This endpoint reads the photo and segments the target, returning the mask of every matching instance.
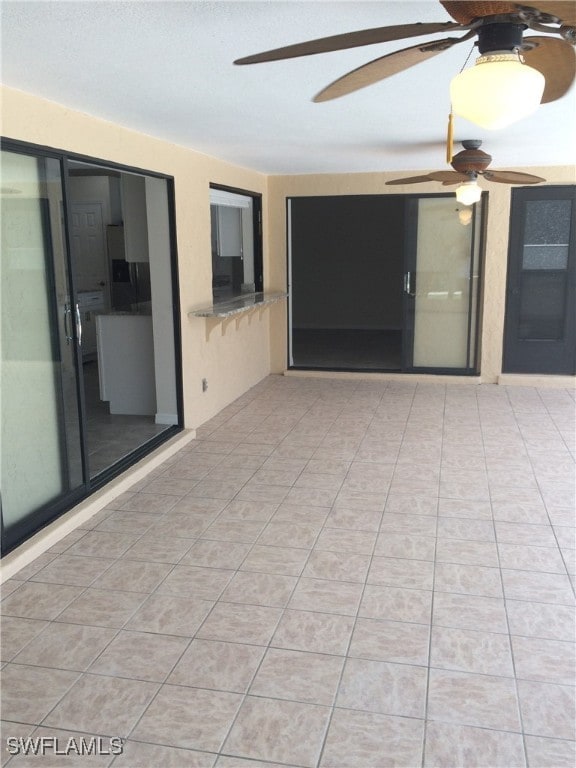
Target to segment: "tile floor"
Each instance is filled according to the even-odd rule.
[[[197,439],[3,586],[3,738],[43,736],[46,754],[43,758],[2,753],[7,765],[259,768],[272,765],[331,768],[385,768],[399,766],[574,768],[574,392],[558,389],[305,379],[270,376],[198,430]],[[81,737],[101,736],[100,752],[112,752],[112,737],[124,739],[122,755],[56,756],[48,745],[79,744]]]

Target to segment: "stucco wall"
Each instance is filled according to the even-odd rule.
[[[446,193],[447,189],[439,183],[432,182],[417,186],[411,185],[385,186],[386,180],[428,173],[432,168],[419,171],[384,173],[302,175],[270,177],[268,187],[269,223],[269,240],[274,259],[270,266],[270,280],[276,285],[286,284],[286,199],[292,196],[374,194]],[[495,383],[501,371],[506,288],[506,279],[511,189],[509,185],[484,182],[479,183],[488,193],[488,208],[484,273],[483,316],[481,342],[481,381]],[[285,341],[287,333],[287,315],[284,311],[272,317],[271,338],[271,364],[274,371],[279,372],[285,369]],[[574,166],[557,167],[541,167],[515,168],[546,178],[548,184],[576,184]]]
[[[174,177],[180,290],[185,427],[195,428],[270,373],[269,340],[270,317],[282,310],[282,304],[274,305],[262,312],[227,325],[224,336],[220,327],[214,328],[207,339],[206,322],[203,318],[188,318],[187,312],[212,302],[209,184],[214,183],[240,188],[263,194],[263,218],[267,216],[266,177],[250,170],[230,165],[219,160],[127,129],[12,89],[2,88],[2,133],[4,137],[73,152]],[[282,288],[283,284],[274,284],[270,278],[268,242],[264,240],[264,270],[266,287]],[[208,390],[203,394],[201,384],[202,378],[208,379]]]
[[[286,302],[282,301],[247,317],[208,329],[205,319],[187,317],[187,312],[211,302],[211,268],[210,218],[208,185],[213,183],[240,188],[263,194],[264,278],[266,290],[283,290],[286,285],[286,197],[297,195],[414,194],[415,186],[384,186],[387,179],[427,172],[433,169],[399,173],[299,175],[269,177],[75,111],[21,92],[2,87],[2,134],[6,137],[64,150],[172,176],[175,180],[177,240],[179,262],[185,426],[195,428],[271,372],[281,373],[286,369],[287,313]],[[483,381],[495,382],[501,371],[510,199],[510,186],[480,182],[488,192],[488,219],[484,281],[481,371]],[[517,168],[545,177],[548,184],[575,184],[574,166]],[[428,193],[447,192],[439,183],[430,183],[417,188]],[[208,391],[202,394],[201,379],[208,378]]]

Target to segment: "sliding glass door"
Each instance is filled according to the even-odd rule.
[[[2,553],[10,550],[181,429],[175,259],[173,255],[169,180],[137,172],[74,160],[62,154],[7,142],[2,149],[1,226],[1,431]]]
[[[1,217],[2,221],[0,280],[2,305],[1,352],[1,370],[2,422],[0,475],[3,517],[3,545],[9,547],[16,538],[37,528],[47,509],[76,497],[84,484],[82,441],[76,367],[79,319],[69,286],[63,219],[63,193],[59,160],[37,157],[2,151]]]
[[[458,204],[453,194],[439,195],[353,195],[290,198],[287,205],[290,312],[289,367],[318,370],[449,373],[466,375],[475,373],[480,260],[482,245],[482,204],[466,207]]]
[[[406,249],[404,283],[404,313],[405,319],[404,370],[472,374],[476,369],[476,334],[481,241],[481,204],[468,207],[459,205],[452,196],[430,196],[408,200]]]

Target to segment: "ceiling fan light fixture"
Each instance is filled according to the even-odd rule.
[[[480,201],[482,193],[482,188],[478,185],[476,179],[462,183],[456,190],[456,199],[460,204],[469,206]]]
[[[517,53],[505,51],[487,53],[479,57],[474,66],[463,71],[451,81],[450,92],[453,111],[460,116],[486,129],[498,129],[503,128],[526,117],[536,111],[540,105],[545,85],[545,78],[539,71],[523,63]]]

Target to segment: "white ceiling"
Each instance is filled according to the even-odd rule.
[[[471,42],[463,43],[407,71],[338,100],[314,105],[311,99],[321,88],[351,69],[387,53],[445,34],[278,62],[240,67],[232,64],[236,58],[303,40],[366,28],[404,23],[451,20],[438,1],[369,1],[308,0],[301,2],[202,0],[60,1],[1,1],[2,81],[7,85],[123,125],[268,174],[445,169],[443,146],[449,106],[449,82],[461,69],[471,49]],[[573,88],[563,99],[541,107],[536,114],[503,131],[485,131],[457,118],[455,139],[482,138],[495,168],[576,163],[576,102]]]

